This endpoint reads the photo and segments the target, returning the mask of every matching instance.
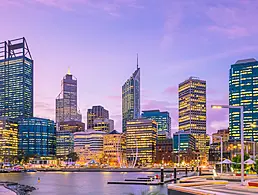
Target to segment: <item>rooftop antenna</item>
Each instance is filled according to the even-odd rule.
[[[68,67],[68,71],[67,74],[70,75],[71,75],[70,67]]]
[[[139,68],[138,63],[138,52],[137,55],[137,70]]]

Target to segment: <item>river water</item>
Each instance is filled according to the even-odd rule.
[[[146,191],[158,191],[163,194],[167,195],[167,186],[157,186],[135,185],[108,184],[106,183],[109,181],[122,181],[126,178],[131,179],[135,179],[138,177],[146,177],[149,175],[155,175],[155,173],[143,173],[145,172],[137,173],[127,173],[125,174],[113,172],[52,172],[38,172],[34,173],[12,173],[8,174],[4,173],[0,174],[0,181],[11,181],[33,186],[38,189],[31,194],[34,195],[126,195],[130,193],[134,193],[136,195],[141,195],[141,192]],[[38,178],[40,178],[40,182],[38,182]]]

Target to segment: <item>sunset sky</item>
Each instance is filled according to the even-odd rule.
[[[207,132],[211,133],[220,128],[224,128],[228,126],[227,110],[221,111],[209,109],[212,103],[228,103],[228,74],[230,65],[243,58],[257,57],[258,47],[258,27],[256,21],[258,17],[258,1],[248,0],[110,0],[0,0],[0,41],[22,37],[27,39],[34,61],[34,97],[35,116],[55,119],[55,99],[60,91],[60,82],[70,66],[71,72],[78,80],[78,99],[81,112],[85,122],[87,109],[94,105],[101,105],[110,111],[111,118],[115,120],[115,128],[121,132],[121,87],[134,71],[136,67],[136,54],[139,53],[139,65],[141,69],[141,110],[152,109],[168,110],[172,118],[172,132],[177,131],[178,105],[178,84],[191,76],[196,76],[207,81]]]

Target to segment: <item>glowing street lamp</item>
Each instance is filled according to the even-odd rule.
[[[241,184],[244,185],[244,139],[243,118],[244,118],[243,115],[244,107],[242,106],[238,106],[222,105],[212,105],[211,108],[216,109],[220,109],[224,108],[228,109],[232,108],[235,109],[239,109],[240,111],[240,126],[241,142]]]

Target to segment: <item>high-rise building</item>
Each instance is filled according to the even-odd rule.
[[[171,119],[169,115],[169,112],[165,111],[166,112],[160,112],[160,110],[149,110],[145,111],[141,111],[143,112],[141,116],[142,116],[142,118],[152,119],[156,121],[158,125],[158,137],[171,138]]]
[[[73,152],[74,151],[73,136],[73,132],[68,130],[61,130],[56,132],[56,155],[59,157],[64,157]]]
[[[128,79],[122,87],[122,125],[123,133],[126,129],[126,122],[131,120],[140,118],[140,69],[138,65],[138,55],[137,57],[137,68],[130,78]]]
[[[103,145],[104,155],[104,159],[106,159],[106,161],[105,163],[113,167],[120,167],[126,164],[126,155],[125,150],[126,152],[125,138],[125,134],[122,134],[118,132],[115,130],[113,130],[113,131],[105,135],[104,136]]]
[[[6,117],[1,117],[0,120],[0,162],[6,161],[9,162],[13,159],[10,158],[17,156],[18,152],[18,125],[16,121],[15,120],[11,120]]]
[[[71,121],[79,121],[83,120],[81,115],[77,110],[77,80],[68,70],[68,72],[64,77],[62,80],[61,85],[62,90],[56,99],[56,123]]]
[[[87,116],[87,129],[93,129],[94,127],[94,120],[97,119],[109,119],[109,111],[104,108],[105,107],[99,106],[94,106],[90,109],[88,109]]]
[[[20,118],[33,117],[33,60],[26,40],[24,37],[18,39],[5,41],[0,43],[0,116],[12,118]]]
[[[196,143],[196,149],[200,151],[201,160],[202,162],[207,160],[208,152],[208,148],[207,141],[209,137],[206,133],[206,81],[200,79],[195,77],[190,77],[190,78],[179,84],[179,129],[184,131],[189,132],[194,136]]]
[[[153,120],[147,119],[132,119],[134,120],[127,121],[126,130],[126,153],[128,164],[134,164],[134,162],[139,165],[143,165],[150,164],[154,163],[156,158],[156,152],[157,130],[157,122]]]
[[[195,134],[200,134],[198,133],[205,134],[206,132],[206,81],[198,79],[199,78],[194,77],[190,77],[190,78],[179,84],[179,130],[190,131]]]
[[[18,129],[19,129],[18,133],[19,141],[19,151],[22,153],[26,156],[31,156],[48,157],[52,157],[56,155],[56,130],[54,121],[48,119],[40,118],[32,117],[34,118],[26,118],[18,121]]]
[[[95,162],[100,162],[103,157],[103,138],[106,133],[101,131],[89,130],[88,130],[84,132],[78,132],[74,133],[74,151],[78,153],[80,158],[79,162],[84,164],[92,160],[97,161]]]
[[[229,105],[234,106],[244,106],[244,139],[258,141],[258,62],[254,58],[250,59],[239,60],[234,64],[232,64],[230,69],[229,76]],[[239,109],[229,109],[229,135],[231,140],[240,140],[240,134],[241,136],[240,127],[240,113]]]
[[[93,129],[97,131],[102,131],[108,133],[114,130],[114,121],[110,119],[102,118],[96,118],[98,119],[94,119],[93,125]]]

